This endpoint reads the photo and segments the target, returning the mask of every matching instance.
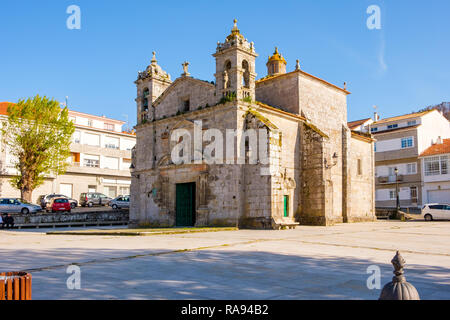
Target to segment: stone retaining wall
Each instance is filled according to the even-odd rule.
[[[15,224],[33,224],[56,223],[79,222],[92,222],[129,221],[129,210],[122,210],[120,211],[105,211],[93,212],[75,213],[65,214],[59,213],[23,215],[21,214],[13,215]]]

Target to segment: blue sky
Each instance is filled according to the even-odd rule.
[[[158,63],[176,79],[182,72],[181,62],[190,61],[191,76],[209,81],[214,80],[215,64],[213,54],[218,40],[223,41],[232,28],[232,19],[238,18],[238,26],[245,37],[254,42],[258,54],[257,67],[258,78],[265,76],[267,58],[277,46],[288,62],[288,72],[295,68],[295,60],[299,59],[303,70],[340,86],[346,81],[352,94],[349,98],[349,121],[371,116],[375,104],[382,117],[412,112],[422,107],[450,100],[450,0],[413,1],[399,0],[361,0],[233,1],[162,1],[140,0],[121,1],[85,0],[43,0],[39,1],[0,1],[0,101],[16,102],[19,98],[42,94],[64,101],[64,96],[69,96],[69,106],[74,110],[126,120],[133,126],[136,121],[135,100],[136,92],[134,82],[138,72],[149,64],[152,50],[157,52]],[[81,8],[81,30],[70,30],[66,28],[67,7],[74,4]],[[371,5],[381,6],[381,30],[369,30],[366,25],[367,9]]]

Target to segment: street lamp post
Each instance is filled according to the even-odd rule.
[[[396,202],[397,214],[399,213],[400,209],[400,204],[399,193],[398,176],[398,168],[395,168],[396,187]]]

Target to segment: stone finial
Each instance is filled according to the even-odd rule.
[[[182,76],[188,76],[191,74],[188,71],[189,62],[186,61],[182,64],[183,68],[183,72]]]
[[[300,64],[298,58],[296,61],[296,65],[295,70],[300,70]]]
[[[398,250],[395,256],[391,262],[394,267],[394,276],[391,282],[385,285],[378,300],[420,300],[420,297],[415,287],[411,284],[407,282],[404,273],[404,267],[406,262],[402,256]]]
[[[344,90],[347,90],[347,84],[348,83],[344,82]]]
[[[157,62],[156,56],[156,52],[154,50],[152,53],[152,56],[153,54],[151,62],[152,64],[156,64]]]
[[[394,267],[394,272],[395,278],[394,276],[393,281],[398,282],[405,282],[406,280],[404,276],[404,269],[403,271],[406,262],[398,250],[395,256],[391,261]]]

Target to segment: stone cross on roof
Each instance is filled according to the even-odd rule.
[[[182,76],[188,76],[191,74],[188,71],[189,62],[186,61],[182,64],[183,68],[183,72]]]

